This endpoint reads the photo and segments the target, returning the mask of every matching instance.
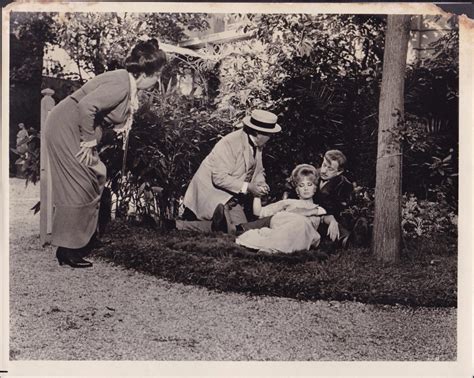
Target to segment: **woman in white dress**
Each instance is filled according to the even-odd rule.
[[[295,189],[299,199],[285,199],[269,205],[262,207],[260,198],[255,198],[253,204],[253,211],[256,216],[261,217],[272,216],[270,227],[250,230],[245,232],[236,239],[237,243],[248,248],[273,253],[281,252],[288,253],[304,250],[308,250],[313,246],[319,246],[320,236],[317,231],[320,221],[320,216],[327,212],[312,201],[317,189],[318,174],[316,168],[308,164],[301,164],[294,169],[291,176],[291,182]]]

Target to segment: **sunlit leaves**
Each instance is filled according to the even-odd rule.
[[[73,59],[85,71],[94,74],[98,74],[121,65],[130,50],[139,40],[153,37],[158,38],[161,42],[176,43],[186,37],[185,30],[204,30],[209,26],[206,15],[185,13],[117,13],[113,12],[103,13],[76,13],[65,13],[57,15],[58,35],[60,46],[66,50]]]

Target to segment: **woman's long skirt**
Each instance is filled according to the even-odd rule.
[[[307,217],[289,212],[280,211],[271,218],[270,227],[265,227],[258,229],[252,229],[245,232],[236,238],[236,243],[248,248],[265,251],[271,253],[276,253],[280,252],[287,253],[291,253],[297,251],[309,250],[312,246],[317,247],[320,241],[320,234],[316,231],[320,221],[320,217]]]
[[[76,102],[68,97],[53,108],[48,117],[45,129],[45,139],[48,152],[52,185],[52,199],[53,208],[52,231],[52,244],[57,246],[76,249],[84,247],[90,240],[97,228],[100,199],[103,181],[99,177],[98,172],[105,176],[105,167],[101,161],[93,169],[79,162],[76,156],[80,148],[81,137],[78,107]]]

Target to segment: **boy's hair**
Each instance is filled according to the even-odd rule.
[[[347,159],[345,155],[339,150],[330,150],[325,153],[324,158],[331,161],[337,161],[339,170],[344,170],[347,162]]]
[[[290,181],[293,187],[296,187],[301,180],[305,178],[309,178],[315,183],[317,182],[319,178],[319,174],[317,169],[313,166],[308,164],[301,164],[297,166],[296,166],[292,172],[291,174]]]

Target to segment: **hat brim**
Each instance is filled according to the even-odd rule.
[[[248,127],[260,132],[265,133],[277,133],[281,131],[281,127],[279,124],[275,124],[273,128],[265,128],[257,126],[251,123],[251,116],[246,116],[242,121],[243,124]]]

